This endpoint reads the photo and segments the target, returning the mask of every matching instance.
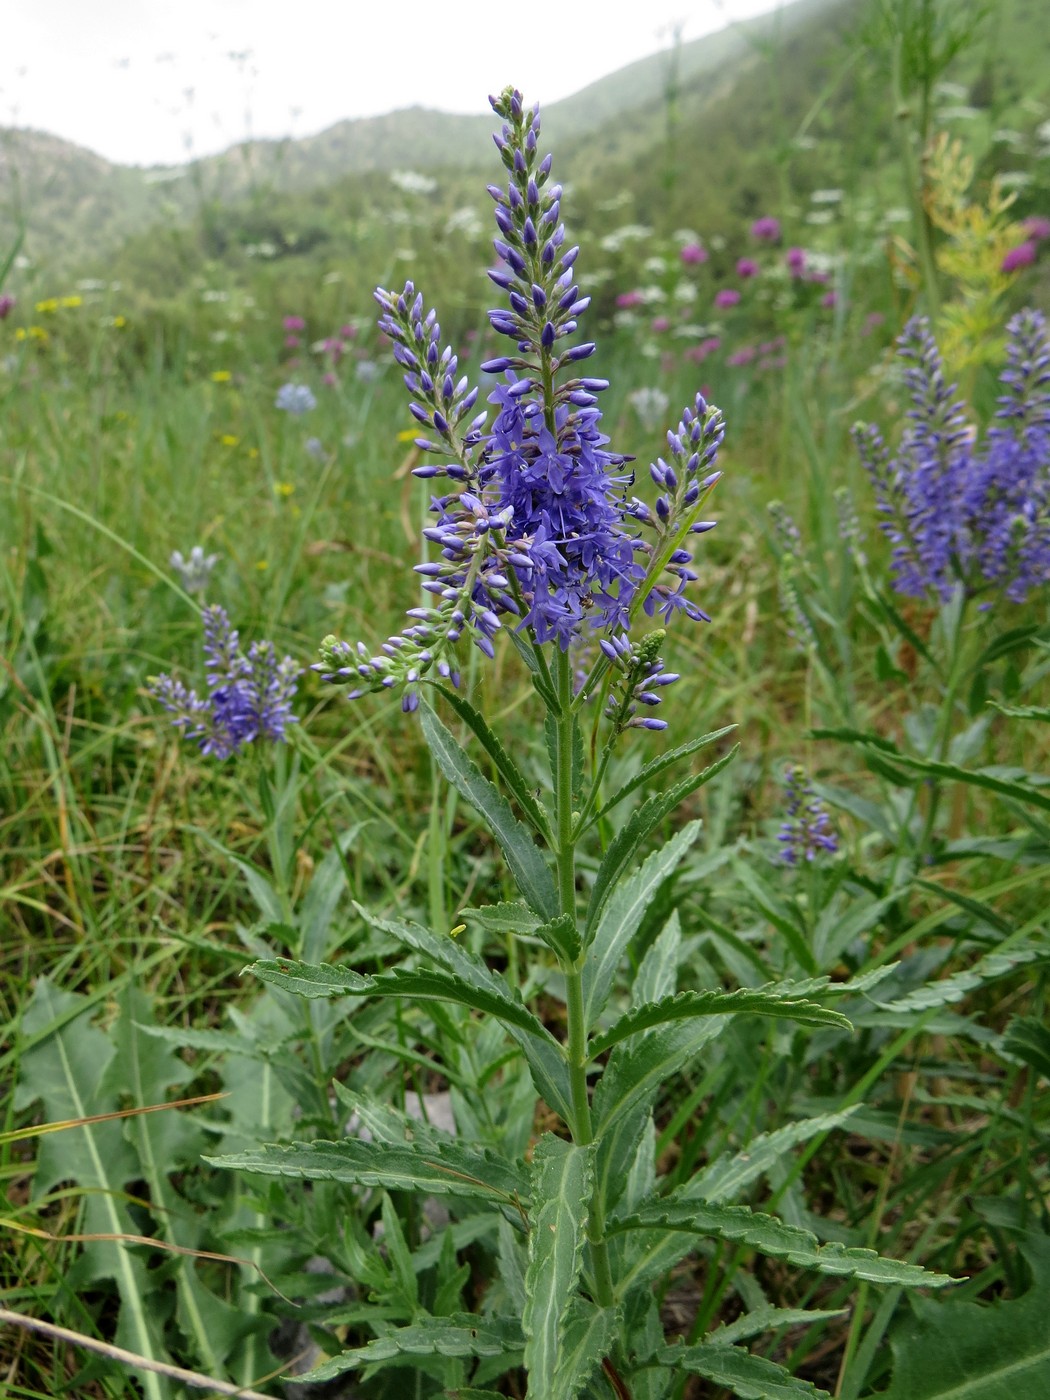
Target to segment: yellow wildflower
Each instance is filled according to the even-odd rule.
[[[211,380],[216,383],[225,383],[230,381],[232,377],[231,371],[227,370],[216,370],[211,373]]]

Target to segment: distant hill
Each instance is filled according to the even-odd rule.
[[[30,130],[0,128],[0,252],[14,236],[20,216],[25,222],[25,251],[36,261],[58,267],[99,255],[155,223],[189,220],[205,201],[227,205],[259,189],[289,193],[307,191],[355,173],[409,169],[420,172],[481,166],[489,160],[491,119],[488,115],[454,115],[413,107],[381,116],[340,122],[317,135],[296,139],[242,143],[221,154],[178,166],[139,167],[117,165],[56,136]],[[759,46],[775,29],[790,34],[849,4],[849,0],[798,0],[777,12],[645,58],[544,109],[544,130],[552,145],[563,153],[597,141],[602,148],[633,125],[630,114],[646,110],[651,116],[634,138],[656,140],[669,96],[686,95],[691,107],[729,89],[739,75],[755,64]]]

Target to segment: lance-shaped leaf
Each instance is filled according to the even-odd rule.
[[[552,1400],[574,1400],[612,1349],[618,1336],[622,1334],[622,1317],[617,1309],[600,1307],[583,1298],[577,1298],[573,1304],[566,1322],[558,1362],[549,1394]]]
[[[628,943],[637,930],[659,887],[673,872],[699,835],[702,823],[694,821],[689,823],[661,849],[651,854],[634,874],[620,884],[608,899],[597,928],[588,924],[587,937],[590,951],[583,973],[583,986],[585,1021],[588,1026],[593,1025],[607,1001],[616,972]]]
[[[658,1363],[680,1373],[687,1372],[701,1376],[718,1386],[726,1388],[741,1400],[817,1400],[821,1396],[828,1400],[828,1393],[809,1382],[792,1376],[786,1369],[765,1358],[753,1355],[744,1349],[732,1346],[703,1344],[692,1346],[679,1344],[661,1349],[654,1358]]]
[[[1047,959],[1046,945],[1021,943],[1011,948],[993,952],[980,959],[973,967],[916,988],[902,997],[891,1002],[879,1003],[880,1009],[891,1012],[922,1011],[962,1000],[968,993],[985,984],[1010,973],[1018,966],[1027,962]]]
[[[312,965],[281,959],[256,962],[248,969],[265,982],[306,997],[352,996],[359,997],[388,997],[422,1001],[432,1000],[456,1003],[486,1013],[535,1037],[548,1040],[555,1048],[558,1043],[533,1014],[511,992],[505,982],[497,992],[493,985],[479,986],[452,973],[439,969],[398,970],[378,975],[361,975],[351,970],[326,964]]]
[[[593,1186],[593,1148],[577,1146],[546,1133],[537,1145],[532,1162],[529,1255],[525,1284],[526,1301],[522,1324],[526,1339],[525,1358],[531,1392],[555,1400],[554,1378],[562,1353],[566,1321],[576,1292]],[[558,1400],[567,1393],[557,1392]]]
[[[598,1142],[597,1169],[598,1188],[609,1209],[615,1203],[627,1182],[639,1141],[660,1088],[685,1066],[726,1025],[726,1018],[714,1016],[697,1023],[667,1025],[653,1032],[638,1045],[621,1044],[614,1049],[595,1090],[593,1101],[595,1136]]]
[[[424,735],[437,763],[446,778],[483,817],[499,843],[515,881],[528,904],[545,920],[552,919],[559,912],[557,892],[548,866],[528,831],[515,817],[506,799],[481,771],[431,709],[423,703],[420,709]]]
[[[832,1275],[859,1278],[869,1282],[898,1286],[942,1287],[955,1281],[948,1275],[930,1272],[917,1265],[885,1258],[868,1249],[847,1247],[836,1241],[821,1245],[813,1233],[740,1205],[718,1205],[693,1198],[683,1199],[676,1193],[608,1224],[608,1235],[631,1230],[668,1230],[726,1239],[767,1255]]]
[[[499,934],[510,933],[529,935],[537,929],[541,921],[523,902],[502,902],[495,905],[468,907],[461,910],[459,916],[462,921],[476,924],[487,931]]]
[[[395,937],[404,945],[426,956],[471,984],[499,995],[508,993],[507,984],[470,951],[451,937],[439,937],[415,922],[377,917],[361,905],[355,905],[361,915],[374,927]],[[521,1048],[527,1060],[538,1094],[567,1122],[571,1116],[571,1090],[567,1066],[561,1046],[550,1040],[541,1040],[513,1024],[505,1023],[509,1032]]]
[[[588,932],[596,926],[606,900],[648,836],[686,797],[715,777],[732,761],[738,749],[738,745],[697,775],[689,776],[664,793],[653,794],[635,811],[611,843],[600,865],[587,910],[586,925]]]
[[[729,725],[701,736],[656,757],[619,788],[613,796],[603,804],[592,820],[596,821],[603,817],[633,791],[646,784],[668,768],[710,744],[724,737],[735,729],[736,725]]]
[[[426,1322],[392,1329],[362,1346],[345,1351],[297,1379],[301,1383],[323,1384],[349,1371],[377,1362],[414,1366],[421,1357],[463,1358],[508,1356],[508,1361],[521,1352],[521,1326],[513,1319],[481,1318],[466,1313],[444,1318],[428,1318]]]
[[[764,989],[741,988],[731,992],[704,991],[687,991],[635,1008],[626,1014],[612,1027],[591,1043],[591,1053],[596,1056],[634,1034],[664,1023],[719,1014],[751,1014],[783,1018],[810,1025],[829,1025],[849,1030],[852,1026],[848,1019],[839,1013],[816,1003],[781,992],[774,988]]]
[[[738,1195],[766,1172],[783,1162],[787,1154],[801,1143],[845,1125],[857,1110],[853,1107],[840,1111],[806,1118],[750,1140],[742,1150],[721,1154],[682,1189],[683,1198],[695,1197],[711,1202],[726,1201]]]
[[[488,1149],[470,1149],[449,1143],[395,1144],[346,1139],[284,1145],[270,1144],[256,1150],[205,1158],[215,1166],[276,1176],[335,1181],[372,1187],[467,1197],[516,1206],[528,1197],[528,1179],[518,1168]]]
[[[119,1343],[152,1360],[166,1360],[156,1309],[150,1301],[151,1282],[141,1257],[112,1237],[140,1233],[125,1204],[126,1185],[140,1176],[142,1168],[119,1120],[86,1123],[40,1140],[33,1192],[39,1199],[59,1181],[72,1179],[84,1193],[83,1232],[111,1237],[85,1245],[80,1277],[87,1280],[103,1277],[115,1279],[121,1299],[117,1336]],[[116,1048],[91,1021],[93,1006],[87,998],[61,990],[45,977],[38,979],[21,1027],[28,1044],[23,1054],[14,1107],[20,1111],[39,1100],[51,1121],[82,1119],[117,1110],[119,1104],[107,1085],[107,1070]],[[171,1392],[168,1381],[146,1370],[141,1381],[148,1400],[164,1400]]]
[[[729,1345],[768,1331],[777,1331],[789,1327],[804,1326],[846,1316],[847,1309],[826,1310],[822,1309],[782,1308],[770,1305],[762,1305],[708,1334],[704,1339],[704,1345]]]
[[[440,685],[436,688],[455,712],[471,729],[493,762],[508,789],[529,821],[549,844],[553,841],[549,815],[536,799],[527,781],[483,716],[466,699],[451,688]]]
[[[757,1179],[782,1164],[789,1153],[800,1144],[843,1125],[857,1112],[856,1107],[837,1112],[814,1116],[752,1139],[742,1149],[722,1154],[675,1194],[679,1201],[698,1199],[713,1203],[737,1197]],[[693,1247],[693,1241],[684,1233],[654,1231],[647,1235],[628,1235],[631,1246],[630,1263],[624,1270],[621,1285],[625,1295],[650,1280],[664,1277]]]
[[[912,756],[902,751],[890,741],[871,733],[845,728],[812,731],[815,737],[836,739],[862,746],[871,753],[883,754],[890,763],[911,772],[980,787],[1007,798],[1050,811],[1050,793],[1044,780],[1019,770],[1005,770],[1012,776],[1005,776],[1003,770],[994,769],[972,770],[956,764]]]

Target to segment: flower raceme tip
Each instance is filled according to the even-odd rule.
[[[714,466],[725,432],[721,413],[698,394],[667,438],[667,453],[649,468],[659,493],[652,506],[634,497],[630,459],[610,449],[597,400],[608,381],[579,371],[596,347],[575,337],[589,302],[574,278],[579,248],[566,246],[559,185],[551,181],[552,157],[539,155],[539,107],[526,110],[516,89],[490,100],[503,125],[493,138],[507,174],[507,184],[488,186],[495,208],[497,265],[488,273],[507,303],[489,311],[490,326],[512,344],[480,367],[500,379],[488,398],[489,410],[478,410],[479,391],[461,374],[451,346],[442,347],[439,321],[411,281],[399,293],[378,288],[379,326],[391,342],[420,432],[415,442],[429,460],[414,471],[423,480],[446,483],[430,504],[434,520],[422,531],[431,556],[415,567],[429,603],[409,611],[410,624],[372,655],[367,648],[326,637],[316,669],[330,682],[349,685],[351,698],[384,688],[400,692],[405,710],[415,709],[421,680],[457,680],[457,643],[467,638],[491,658],[496,635],[507,619],[538,647],[553,641],[562,650],[601,633],[616,648],[643,615],[667,620],[678,610],[694,620],[710,620],[685,591],[696,578],[690,541],[714,524],[699,517],[719,475]],[[603,648],[603,668],[614,664]]]

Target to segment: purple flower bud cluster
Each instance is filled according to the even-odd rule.
[[[604,716],[612,722],[617,733],[629,728],[661,730],[668,728],[665,720],[638,714],[638,707],[654,708],[662,702],[662,689],[680,679],[679,674],[665,671],[662,658],[657,654],[666,633],[661,629],[648,634],[639,644],[632,644],[625,635],[601,638],[598,645],[611,664],[612,682]]]
[[[222,760],[258,738],[274,742],[284,741],[288,725],[297,722],[290,711],[300,669],[288,655],[279,661],[270,641],[254,642],[245,656],[239,648],[239,637],[223,607],[206,607],[202,613],[208,694],[203,698],[167,673],[150,679],[148,690],[171,715],[173,724],[183,731],[185,737],[198,742],[201,752]]]
[[[450,347],[440,348],[440,325],[410,281],[399,295],[379,288],[380,328],[388,335],[411,397],[410,410],[424,433],[415,442],[432,460],[414,470],[419,478],[445,478],[452,490],[432,498],[433,523],[423,531],[437,557],[416,566],[432,604],[411,610],[411,625],[371,656],[365,647],[326,638],[317,669],[327,681],[352,685],[351,698],[376,689],[399,689],[406,711],[418,706],[418,682],[436,676],[456,680],[455,644],[467,637],[488,656],[505,617],[539,644],[555,642],[563,651],[597,633],[624,635],[638,610],[708,619],[683,593],[696,575],[682,540],[711,526],[698,520],[699,508],[720,474],[710,470],[725,432],[720,414],[699,397],[669,439],[671,461],[653,465],[654,476],[663,491],[653,511],[626,496],[633,479],[624,456],[608,450],[597,397],[608,381],[580,375],[575,367],[595,351],[592,342],[569,343],[589,302],[573,280],[578,247],[565,248],[560,186],[550,183],[552,157],[539,155],[539,108],[526,112],[519,92],[509,88],[491,102],[503,124],[494,141],[509,177],[506,186],[488,187],[495,204],[497,266],[488,275],[506,295],[507,305],[488,312],[492,327],[514,343],[507,353],[482,364],[482,372],[502,378],[488,398],[496,417],[487,431],[487,413],[473,414],[479,391],[457,376],[457,359]],[[644,538],[639,523],[656,529],[656,545]]]
[[[941,357],[927,322],[918,318],[909,323],[899,343],[913,404],[898,456],[893,458],[875,427],[857,427],[853,435],[874,487],[883,531],[893,544],[892,563],[895,590],[908,596],[949,598],[958,585],[972,597],[992,585],[1013,602],[1023,602],[1031,592],[1050,581],[1050,345],[1045,317],[1032,310],[1020,313],[1009,322],[1008,364],[1000,378],[1004,389],[996,422],[981,441],[944,378]]]
[[[788,767],[785,774],[785,818],[777,838],[781,845],[780,857],[787,865],[796,866],[801,861],[812,862],[822,850],[832,854],[838,850],[838,843],[827,812],[821,800],[815,794],[803,768],[797,764]]]

